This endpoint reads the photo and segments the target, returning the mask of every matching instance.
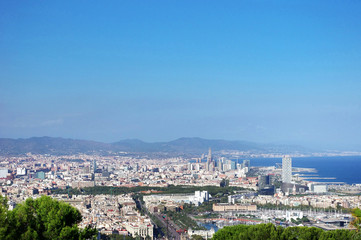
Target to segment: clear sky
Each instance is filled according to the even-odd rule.
[[[338,1],[327,0],[321,1],[265,1],[254,0],[244,1],[181,0],[127,1],[22,1],[2,0],[0,4],[0,137],[21,138],[36,136],[51,136],[112,142],[128,138],[137,138],[147,141],[167,141],[182,137],[200,137],[213,139],[244,140],[267,143],[291,143],[339,148],[361,146],[361,0]]]

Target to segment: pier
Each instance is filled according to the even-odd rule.
[[[304,177],[306,178],[302,178],[307,180],[316,179],[324,179],[328,180],[333,179],[337,179],[334,177]]]

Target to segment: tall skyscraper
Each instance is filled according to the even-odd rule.
[[[291,183],[292,177],[292,159],[288,156],[284,156],[282,160],[282,182],[285,183]]]
[[[97,168],[96,161],[94,158],[93,163],[93,173],[95,174]]]
[[[212,156],[211,148],[209,148],[209,151],[207,157],[206,167],[206,171],[214,171],[214,169],[215,165],[213,161]]]
[[[243,168],[248,167],[249,169],[250,165],[250,160],[243,160],[242,167]]]
[[[212,155],[211,148],[209,148],[209,151],[207,157],[207,162],[211,162],[212,160]]]

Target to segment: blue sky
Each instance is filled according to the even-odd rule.
[[[137,138],[147,141],[167,141],[181,137],[194,136],[215,139],[244,140],[269,143],[292,143],[345,149],[361,146],[361,1],[143,1],[6,1],[0,1],[0,137],[21,138],[36,136],[52,136],[112,142],[128,138]]]

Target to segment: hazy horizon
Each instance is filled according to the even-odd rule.
[[[361,2],[315,1],[230,1],[220,2],[198,1],[109,1],[105,2],[87,1],[68,2],[60,1],[35,2],[21,1],[1,1],[0,9],[0,138],[27,138],[37,136],[47,136],[110,142],[134,138],[149,142],[170,141],[181,137],[194,136],[209,139],[240,140],[261,143],[277,143],[347,150],[361,148],[361,14]]]
[[[265,145],[277,145],[294,146],[303,147],[309,150],[318,151],[356,151],[360,151],[361,146],[357,144],[344,146],[337,146],[325,144],[310,144],[302,142],[284,141],[286,142],[262,142],[250,141],[246,139],[221,139],[219,138],[215,139],[207,138],[192,136],[184,136],[172,139],[167,139],[155,141],[148,141],[143,139],[135,138],[124,138],[118,139],[114,141],[109,142],[95,139],[75,138],[68,137],[64,136],[31,136],[33,137],[28,137],[22,138],[24,137],[14,138],[2,138],[5,139],[12,139],[17,140],[24,139],[41,138],[45,138],[47,137],[52,138],[56,138],[86,141],[92,141],[102,143],[111,144],[116,143],[122,141],[127,141],[138,140],[147,143],[163,143],[170,142],[185,138],[188,139],[192,139],[196,138],[205,140],[218,141],[237,141],[241,142],[258,144]]]

